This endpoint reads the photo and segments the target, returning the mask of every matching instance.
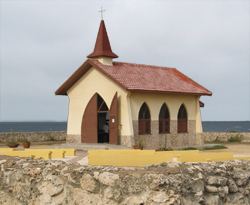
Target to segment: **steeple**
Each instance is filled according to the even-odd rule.
[[[117,58],[118,56],[114,53],[113,52],[111,48],[108,36],[105,25],[104,20],[101,20],[101,21],[97,37],[94,50],[94,51],[86,57],[91,58],[104,58],[102,57],[111,58]]]

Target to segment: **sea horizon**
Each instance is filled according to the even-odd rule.
[[[33,132],[52,131],[66,131],[67,127],[67,121],[55,121],[49,120],[51,121],[0,121],[0,132]],[[247,121],[202,121],[203,131],[206,132],[250,132],[250,121],[246,120]]]

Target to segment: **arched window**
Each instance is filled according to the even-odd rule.
[[[151,118],[149,109],[146,103],[143,103],[143,104],[140,109],[139,113],[139,117],[138,124],[139,135],[144,134],[150,134],[151,132]]]
[[[164,103],[161,107],[159,115],[159,133],[170,133],[170,118],[169,111],[166,104]]]
[[[177,124],[178,129],[178,133],[187,133],[188,131],[188,118],[186,109],[184,105],[182,104],[179,109],[178,116],[178,126]]]

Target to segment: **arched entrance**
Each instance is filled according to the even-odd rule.
[[[109,110],[108,106],[104,100],[100,95],[95,93],[88,103],[85,109],[82,120],[81,135],[81,142],[86,143],[103,143],[118,144],[118,103],[117,92],[114,96]]]
[[[109,143],[109,110],[105,102],[101,96],[97,94],[97,116],[98,138],[98,143]]]

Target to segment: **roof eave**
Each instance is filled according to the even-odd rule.
[[[199,93],[189,92],[173,91],[168,91],[158,90],[154,90],[138,89],[127,89],[128,91],[135,92],[153,93],[160,93],[164,94],[162,93],[177,94],[193,95],[200,96],[212,96],[212,93],[211,92],[205,93]]]

